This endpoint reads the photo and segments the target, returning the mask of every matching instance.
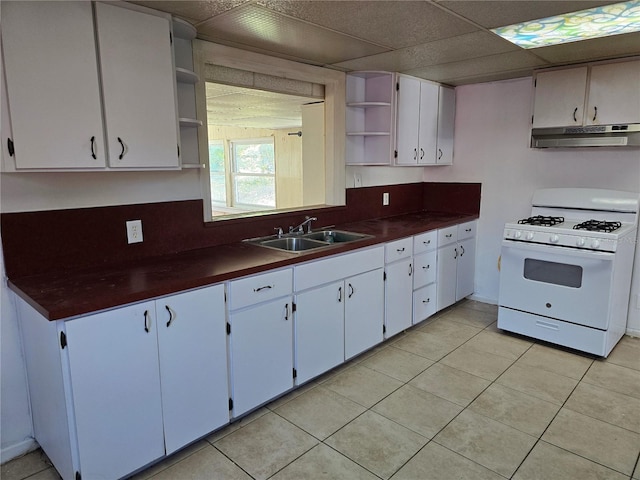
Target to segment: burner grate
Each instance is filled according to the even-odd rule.
[[[525,224],[539,226],[553,226],[564,222],[564,217],[559,217],[545,216],[537,215],[539,216],[527,217],[529,218],[519,220],[517,224]]]
[[[592,219],[581,223],[574,226],[573,229],[580,230],[594,231],[605,232],[609,233],[614,231],[621,227],[621,222],[611,221],[601,221]]]

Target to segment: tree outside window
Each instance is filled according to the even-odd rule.
[[[247,206],[263,208],[276,208],[275,179],[275,155],[273,138],[260,139],[231,141],[232,171],[232,202],[234,207],[243,207]]]

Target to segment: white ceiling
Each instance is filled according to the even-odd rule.
[[[200,39],[274,56],[345,71],[362,70],[395,71],[451,85],[460,85],[528,76],[537,68],[636,55],[640,55],[640,33],[635,33],[527,50],[518,47],[490,32],[491,28],[618,2],[603,0],[203,0],[137,0],[132,2],[172,14],[195,25]]]

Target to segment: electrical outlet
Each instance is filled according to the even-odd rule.
[[[383,206],[385,206],[389,205],[390,201],[389,193],[388,192],[384,192],[383,195],[383,201],[382,199]]]
[[[143,242],[143,238],[142,225],[141,220],[126,221],[126,227],[128,244],[137,243]]]

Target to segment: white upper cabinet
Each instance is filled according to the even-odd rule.
[[[2,30],[9,108],[12,125],[16,170],[34,170],[122,168],[134,169],[179,167],[175,83],[169,19],[112,5],[99,3],[95,5],[96,25],[91,2],[64,2],[7,2],[2,5],[3,23]]]
[[[435,164],[440,165],[449,165],[453,163],[454,132],[455,126],[455,90],[452,88],[441,86],[439,88],[438,111],[437,144]]]
[[[397,157],[395,163],[402,166],[442,165],[451,164],[453,160],[453,138],[455,111],[455,90],[434,83],[403,75],[398,75],[396,143]]]
[[[147,168],[178,167],[178,136],[175,85],[175,71],[173,66],[170,23],[168,19],[107,4],[96,3],[97,32],[109,153],[109,166],[116,168]]]
[[[17,169],[84,168],[105,168],[106,160],[102,121],[98,72],[94,35],[92,6],[90,2],[2,2],[2,35],[9,102],[15,150],[15,164]]]
[[[640,60],[636,61],[597,65],[591,67],[590,85],[587,109],[585,113],[585,125],[605,125],[617,123],[640,123]]]
[[[533,128],[636,123],[640,123],[640,60],[636,61],[581,66],[576,68],[538,72],[535,77],[535,94],[533,114]]]

